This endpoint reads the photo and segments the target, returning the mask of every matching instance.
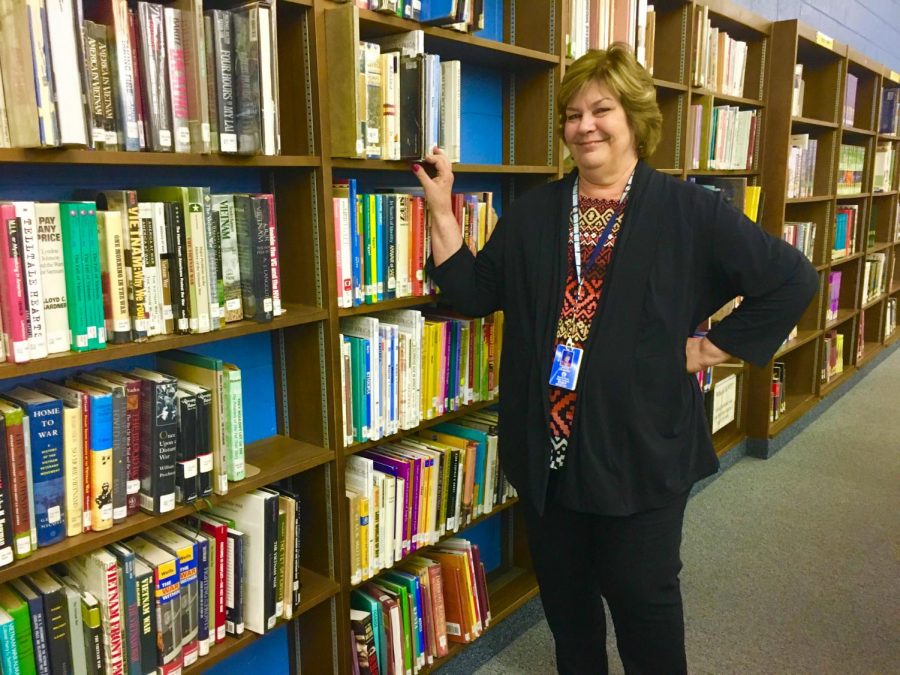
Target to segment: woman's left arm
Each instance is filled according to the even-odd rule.
[[[802,315],[819,288],[819,277],[814,267],[800,251],[784,241],[770,235],[719,197],[707,202],[710,217],[704,220],[710,229],[711,252],[708,283],[713,284],[716,292],[725,291],[728,297],[744,296],[740,306],[710,330],[704,341],[710,345],[697,344],[697,353],[703,356],[703,347],[712,348],[707,355],[714,359],[716,352],[732,354],[759,366],[767,364]]]

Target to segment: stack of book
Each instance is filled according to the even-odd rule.
[[[836,211],[835,220],[835,230],[832,251],[832,261],[854,254],[856,250],[856,232],[859,207],[855,204],[839,204]]]
[[[449,423],[444,423],[393,443],[375,447],[347,457],[346,486],[351,528],[351,578],[354,584],[365,580],[424,547],[438,542],[442,537],[466,527],[475,519],[490,513],[516,494],[500,469],[497,447],[497,413],[481,410]]]
[[[725,31],[714,27],[709,17],[709,8],[697,5],[695,9],[695,37],[692,67],[692,86],[707,89],[726,95],[740,97],[744,96],[744,84],[748,54],[748,46],[746,42],[733,39]]]
[[[788,161],[787,198],[795,198],[810,197],[814,195],[814,182],[816,162],[817,140],[809,137],[809,134],[792,134],[790,139],[791,145]]]
[[[13,2],[0,29],[0,59],[3,79],[9,87],[16,82],[16,95],[5,97],[6,116],[0,114],[0,147],[26,147],[72,146],[108,150],[201,153],[280,154],[279,132],[276,3],[269,0],[253,0],[231,10],[203,10],[203,0],[178,0],[167,4],[139,1],[132,7],[124,0],[99,0],[87,3],[59,0],[49,3]]]
[[[223,502],[212,511],[149,530],[141,535],[71,559],[48,570],[31,573],[0,587],[0,647],[3,657],[3,672],[104,673],[115,672],[178,673],[230,636],[239,636],[246,630],[262,634],[274,627],[278,619],[292,617],[300,605],[300,510],[298,494],[275,485]]]
[[[882,92],[881,111],[879,125],[879,133],[886,134],[896,135],[900,126],[900,105],[897,104],[900,99],[900,88],[896,87],[884,88]]]
[[[498,394],[499,374],[498,369],[502,330],[502,313],[475,320],[447,314],[427,314],[412,309],[383,312],[376,316],[346,317],[341,320],[342,376],[345,445],[373,440],[418,426],[420,422],[458,409],[463,405],[493,399]]]
[[[614,42],[626,43],[634,49],[638,62],[646,68],[649,73],[653,74],[653,58],[655,46],[656,15],[654,6],[645,0],[572,0],[569,15],[570,24],[566,37],[566,56],[576,59],[583,55],[590,49],[606,49]]]
[[[840,293],[842,272],[838,270],[831,270],[828,276],[828,294],[826,300],[826,322],[837,321],[840,307]]]
[[[137,190],[114,190],[85,194],[91,201],[48,203],[20,201],[0,203],[0,292],[3,342],[0,346],[0,358],[18,363],[65,351],[85,351],[103,348],[108,343],[140,342],[154,336],[181,333],[203,333],[222,328],[226,323],[246,319],[265,323],[282,312],[274,197],[269,194],[210,194],[209,188],[166,187]]]
[[[869,253],[864,261],[863,290],[863,302],[867,303],[882,294],[886,291],[887,271],[887,253],[883,252]]]
[[[84,532],[106,530],[141,510],[155,515],[174,510],[176,503],[191,504],[214,493],[227,494],[229,480],[236,481],[245,477],[241,370],[218,359],[177,351],[159,355],[156,370],[134,368],[125,373],[103,368],[70,376],[61,382],[40,379],[0,394],[0,475],[5,476],[0,487],[0,566],[30,555],[37,547],[48,546]]]
[[[841,144],[839,157],[837,191],[837,195],[854,194],[862,192],[862,183],[866,152],[865,147],[845,144]]]
[[[784,223],[784,227],[782,233],[782,238],[802,252],[811,262],[813,259],[815,247],[816,222],[791,222],[789,221]]]
[[[691,168],[703,170],[750,170],[754,164],[756,137],[759,118],[757,110],[742,110],[736,106],[714,106],[708,114],[703,104],[691,105],[691,124],[693,129],[691,151]],[[709,139],[707,152],[703,150],[704,139]]]
[[[843,373],[844,368],[844,334],[834,330],[826,332],[824,337],[823,346],[821,381],[826,384]]]
[[[875,158],[873,166],[873,192],[888,192],[892,190],[896,155],[895,143],[883,141],[876,144]]]
[[[450,642],[468,643],[480,636],[490,625],[492,619],[486,574],[478,546],[463,538],[451,538],[406,560],[395,569],[380,575],[351,591],[351,625],[353,650],[352,673],[414,674],[427,667],[437,659],[447,655]]]

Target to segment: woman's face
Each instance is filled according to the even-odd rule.
[[[634,135],[629,124],[625,111],[620,102],[602,81],[592,80],[575,95],[566,107],[566,119],[564,129],[564,138],[574,161],[580,170],[615,168],[620,162],[637,158]]]

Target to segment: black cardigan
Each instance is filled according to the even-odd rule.
[[[685,342],[697,326],[732,297],[745,296],[741,306],[710,331],[708,338],[722,350],[760,366],[767,364],[819,288],[818,273],[798,250],[766,233],[711,190],[659,173],[640,161],[582,361],[575,416],[556,498],[570,509],[608,515],[626,515],[658,507],[717,470],[718,463],[707,428],[702,396],[695,377],[686,373]],[[542,513],[549,479],[549,375],[567,271],[567,231],[574,174],[529,191],[507,209],[483,250],[475,258],[466,246],[429,272],[456,310],[475,317],[503,309],[505,314],[500,381],[500,453],[503,470],[520,495]]]

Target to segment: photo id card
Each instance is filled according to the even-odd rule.
[[[550,384],[562,388],[569,390],[574,390],[576,386],[583,350],[580,348],[567,346],[563,344],[557,345],[550,376]]]

